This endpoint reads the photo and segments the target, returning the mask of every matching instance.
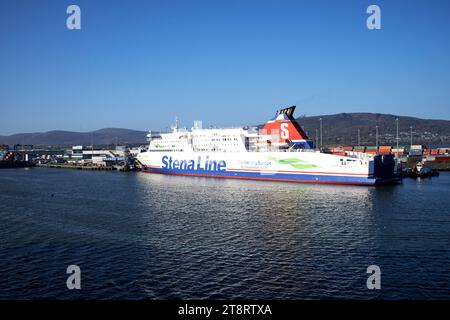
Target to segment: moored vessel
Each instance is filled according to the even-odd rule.
[[[144,171],[153,173],[240,179],[331,184],[368,185],[377,185],[399,181],[396,175],[394,155],[371,155],[359,152],[347,152],[343,155],[327,154],[317,149],[293,116],[295,106],[276,111],[275,117],[266,122],[263,127],[247,127],[220,129],[203,129],[200,121],[196,121],[191,130],[179,127],[178,120],[170,133],[149,132],[147,136],[149,141],[148,150],[137,155],[137,159],[141,164]]]

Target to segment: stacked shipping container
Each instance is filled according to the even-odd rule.
[[[380,147],[372,146],[337,146],[321,148],[324,152],[339,155],[345,156],[347,152],[351,151],[365,153],[374,155],[377,154],[384,155],[393,154],[397,155],[424,156],[436,156],[449,155],[450,151],[450,148],[434,148],[428,149],[424,146],[420,145],[414,145],[410,146],[401,146],[397,147],[387,146],[378,146]]]

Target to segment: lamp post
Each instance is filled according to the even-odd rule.
[[[412,126],[410,126],[410,147],[412,147],[413,143],[413,137]]]
[[[360,146],[361,145],[360,140],[360,129],[358,129],[358,146]]]
[[[316,132],[315,141],[315,146],[317,150],[318,148],[318,141],[319,143],[318,136],[318,130],[316,127],[315,134]]]
[[[324,146],[323,145],[323,130],[322,123],[322,119],[321,116],[319,120],[320,122],[320,147]]]
[[[376,147],[378,151],[378,126],[376,126]]]
[[[399,141],[399,120],[397,116],[396,121],[396,143],[397,141],[396,145],[397,149],[396,150],[397,160],[398,162],[398,157]]]

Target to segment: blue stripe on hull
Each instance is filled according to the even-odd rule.
[[[186,170],[168,169],[145,167],[146,172],[178,175],[201,176],[216,178],[231,178],[244,179],[257,180],[280,181],[293,182],[314,183],[335,184],[364,185],[375,185],[382,181],[377,179],[368,177],[328,175],[306,174],[288,174],[284,173],[264,174],[257,172],[220,171],[190,170]]]

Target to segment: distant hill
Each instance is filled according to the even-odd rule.
[[[62,146],[87,145],[130,144],[146,144],[146,132],[119,128],[107,128],[89,132],[54,131],[50,131],[41,133],[25,133],[15,134],[8,136],[0,136],[0,144],[6,144],[11,146],[15,144],[22,144],[38,146]]]
[[[356,145],[358,142],[358,128],[360,131],[360,140],[362,145],[375,145],[376,141],[376,126],[378,126],[379,138],[379,144],[396,145],[396,119],[398,116],[399,122],[399,145],[410,145],[410,128],[412,125],[413,135],[413,144],[438,145],[450,145],[450,121],[446,120],[435,120],[423,119],[412,117],[373,113],[339,113],[341,114],[330,115],[303,117],[296,118],[305,130],[311,139],[316,140],[316,128],[320,134],[320,123],[319,119],[322,118],[323,136],[323,145]]]
[[[396,120],[397,116],[386,114],[362,113],[342,113],[333,115],[313,116],[302,116],[297,119],[311,139],[316,140],[316,128],[319,132],[320,125],[319,118],[322,118],[323,130],[323,145],[356,145],[358,141],[358,128],[360,132],[361,145],[375,145],[375,127],[378,126],[379,136],[379,144],[396,145]],[[89,132],[52,131],[41,133],[24,133],[7,136],[0,136],[0,144],[7,144],[11,146],[15,144],[28,144],[36,146],[55,146],[94,145],[122,144],[133,145],[146,144],[146,132],[134,130],[117,128],[106,128],[100,130]],[[413,144],[440,145],[450,145],[450,121],[444,120],[433,120],[402,116],[398,116],[400,145],[410,145],[410,126],[413,126]]]

